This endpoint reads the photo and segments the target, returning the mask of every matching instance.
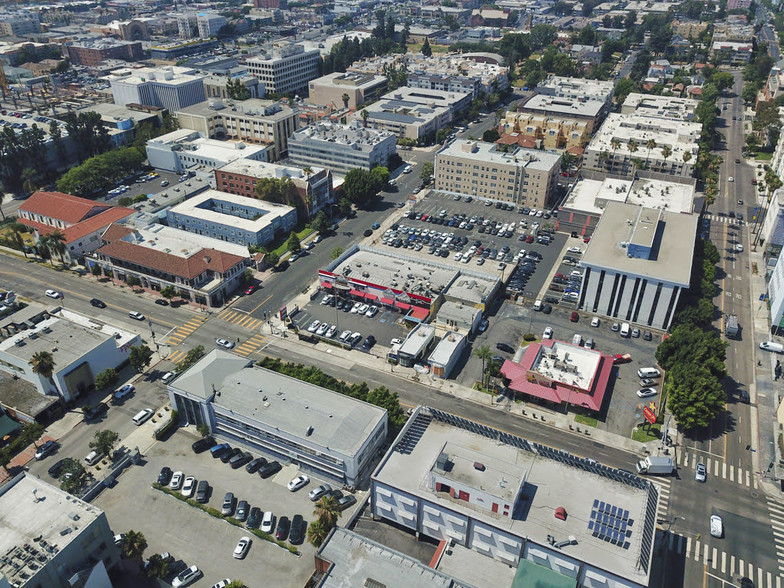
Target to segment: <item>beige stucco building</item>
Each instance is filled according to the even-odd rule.
[[[318,105],[331,105],[337,108],[347,107],[356,108],[360,105],[377,100],[387,89],[388,81],[386,77],[370,73],[348,72],[336,72],[316,79],[309,82],[309,102]],[[344,103],[343,95],[348,96],[348,103]]]
[[[500,124],[503,128],[504,133],[520,133],[533,139],[538,142],[538,146],[548,150],[563,150],[573,147],[583,147],[589,140],[588,124],[583,121],[560,117],[529,113],[508,112]]]

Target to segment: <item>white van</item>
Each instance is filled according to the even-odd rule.
[[[100,461],[103,456],[103,454],[98,453],[93,450],[84,458],[86,463],[91,466]]]
[[[621,324],[620,334],[621,336],[627,338],[630,336],[630,327],[629,323],[625,322]]]
[[[150,408],[146,408],[137,413],[132,419],[135,425],[139,426],[149,419],[153,415],[154,411]]]
[[[639,368],[637,374],[640,379],[651,378],[657,378],[661,376],[660,371],[656,368],[650,367]]]
[[[773,341],[766,341],[759,344],[759,348],[765,350],[777,353],[781,353],[784,352],[784,346],[780,343]]]
[[[583,341],[582,336],[579,334],[575,334],[573,337],[572,344],[576,346],[581,346]]]

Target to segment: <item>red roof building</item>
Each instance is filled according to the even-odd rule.
[[[517,393],[550,405],[559,405],[564,404],[581,407],[594,412],[601,411],[613,364],[613,358],[600,352],[560,341],[543,339],[542,343],[530,343],[519,363],[507,360],[501,368],[501,373],[508,382],[507,387]]]
[[[87,254],[92,252],[101,245],[101,235],[110,225],[135,214],[135,210],[94,201],[59,192],[39,192],[34,193],[18,210],[20,222],[33,230],[36,241],[57,231],[63,235],[66,250],[62,257],[68,262],[78,262]]]

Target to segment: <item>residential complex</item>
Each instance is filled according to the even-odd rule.
[[[422,142],[433,141],[438,130],[446,127],[453,122],[457,115],[470,106],[471,94],[459,92],[420,89],[404,86],[385,95],[379,100],[362,110],[368,114],[366,123],[373,128],[389,131],[401,139],[405,138]]]
[[[115,59],[127,61],[136,61],[144,58],[144,52],[140,41],[122,41],[109,38],[96,39],[88,37],[75,40],[64,44],[62,49],[73,65],[97,66],[107,59]]]
[[[690,287],[692,262],[698,221],[698,215],[673,212],[616,202],[608,202],[580,262],[583,274],[578,307],[588,312],[627,322],[663,330],[669,329],[682,292]]]
[[[290,180],[296,190],[300,203],[299,208],[307,213],[308,218],[320,210],[325,210],[334,202],[333,193],[333,178],[331,169],[313,166],[309,169],[246,159],[240,159],[215,169],[215,184],[220,191],[257,199],[256,186],[259,181],[265,178],[286,179]]]
[[[364,128],[358,119],[347,125],[320,122],[301,129],[289,137],[289,157],[298,166],[327,167],[336,173],[345,175],[352,169],[359,168],[369,170],[377,166],[386,166],[390,157],[396,153],[396,138],[392,133],[372,128]]]
[[[548,150],[565,150],[571,148],[581,148],[589,141],[588,122],[568,118],[521,112],[507,112],[504,119],[500,122],[499,127],[503,129],[503,136],[499,142],[501,144],[519,144],[521,137],[530,141],[532,146]]]
[[[290,92],[299,92],[307,89],[309,82],[318,77],[318,67],[320,56],[319,50],[305,50],[302,45],[282,42],[274,45],[271,52],[262,56],[251,57],[246,60],[248,72],[256,76],[264,86],[267,93],[274,93],[280,95]]]
[[[378,452],[386,443],[388,411],[348,396],[254,365],[253,361],[215,348],[168,386],[171,405],[191,423],[207,425],[213,434],[251,450],[260,450],[286,460],[294,460],[304,469],[328,480],[355,485],[367,483]]]
[[[162,170],[178,172],[194,168],[209,169],[221,167],[232,161],[239,159],[261,160],[265,162],[268,158],[267,150],[263,147],[256,145],[248,145],[239,141],[221,141],[202,137],[199,132],[187,129],[180,129],[148,141],[146,149],[148,160],[151,166]]]
[[[436,154],[434,175],[436,189],[461,194],[493,200],[511,202],[517,205],[541,208],[552,206],[562,157],[556,153],[531,149],[515,148],[505,152],[493,144],[477,141],[457,139],[440,149]]]
[[[249,246],[264,246],[285,235],[296,226],[297,218],[296,209],[282,204],[261,201],[214,190],[207,190],[167,210],[166,217],[169,226],[178,229],[228,242]]]
[[[698,150],[698,144],[702,127],[701,123],[652,117],[641,114],[623,114],[615,113],[608,116],[585,150],[584,159],[584,167],[588,169],[603,170],[613,173],[629,175],[637,168],[645,168],[662,173],[687,177],[691,176]]]
[[[597,80],[585,78],[572,78],[559,76],[551,74],[536,86],[535,90],[537,94],[583,101],[598,101],[610,105],[614,89],[614,82]]]
[[[660,96],[636,93],[630,93],[625,100],[621,107],[620,114],[634,114],[659,118],[664,118],[672,120],[693,121],[695,117],[695,112],[699,101],[691,99],[668,96]]]
[[[337,72],[323,76],[309,82],[309,102],[318,105],[331,105],[337,108],[346,107],[355,109],[360,105],[377,100],[387,89],[388,81],[386,77],[370,73],[366,74],[351,71],[343,73]],[[347,101],[343,97],[347,95]]]
[[[3,532],[0,536],[0,550],[4,554],[0,564],[0,576],[5,586],[69,588],[75,585],[92,586],[112,586],[107,571],[120,565],[121,552],[113,541],[113,535],[104,511],[33,475],[23,472],[5,482],[0,488],[0,516],[3,522]]]
[[[163,107],[173,113],[185,107],[204,101],[206,98],[202,76],[196,74],[193,69],[173,67],[128,69],[113,73],[109,77],[115,104],[121,105],[134,104]]]
[[[711,55],[716,57],[721,56],[725,56],[732,65],[744,65],[749,62],[753,49],[753,43],[750,41],[739,42],[727,41],[714,41],[711,46]]]
[[[297,112],[287,105],[277,102],[252,98],[247,100],[235,102],[213,99],[181,109],[176,113],[180,128],[198,131],[202,136],[214,139],[232,139],[249,143],[266,145],[270,160],[276,161],[285,157],[288,153],[288,138],[300,126]]]
[[[561,119],[568,119],[584,123],[589,134],[594,132],[607,110],[607,104],[599,100],[593,100],[580,97],[561,96],[544,94],[535,94],[518,106],[518,112],[543,117],[557,117]]]

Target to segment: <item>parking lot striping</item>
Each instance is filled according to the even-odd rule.
[[[181,326],[176,328],[169,336],[167,341],[168,343],[179,344],[189,336],[203,324],[207,319],[203,317],[193,317]]]
[[[266,341],[266,337],[259,334],[256,334],[246,341],[240,345],[236,347],[234,351],[240,355],[247,356],[261,348],[265,341]]]

